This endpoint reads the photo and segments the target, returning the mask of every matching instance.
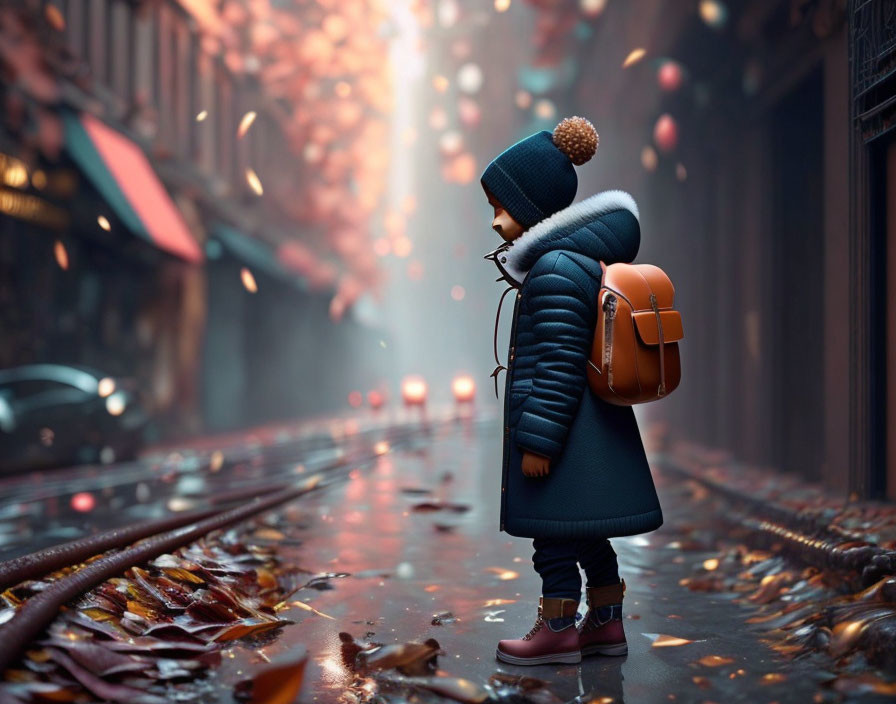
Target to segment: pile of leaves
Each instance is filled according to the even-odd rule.
[[[269,526],[214,533],[171,554],[162,555],[144,567],[133,567],[120,578],[112,578],[62,610],[43,639],[33,644],[17,666],[7,671],[0,693],[23,700],[86,701],[100,699],[131,704],[157,704],[198,698],[203,690],[196,681],[211,667],[219,663],[224,646],[239,639],[254,646],[266,645],[282,626],[291,622],[276,615],[284,594],[294,589],[297,568],[284,568],[277,558],[276,543],[287,536]],[[27,582],[1,594],[0,620],[7,620],[29,596],[47,587],[52,580],[72,570],[66,570],[39,582]]]
[[[826,689],[839,694],[871,693],[889,695],[896,694],[896,604],[896,576],[887,576],[858,593],[854,588],[855,578],[836,570],[798,564],[773,550],[756,549],[738,539],[750,536],[729,534],[730,539],[708,540],[713,533],[710,519],[677,525],[675,539],[665,547],[713,555],[707,559],[695,562],[693,574],[680,580],[680,585],[692,591],[735,595],[733,601],[744,606],[749,613],[745,620],[749,628],[761,630],[763,643],[789,659],[812,657],[817,660]],[[710,504],[722,501],[695,481],[681,483],[682,490],[691,491],[691,501],[702,506],[702,511],[693,511],[692,515],[708,517],[719,514],[720,507],[709,508]]]

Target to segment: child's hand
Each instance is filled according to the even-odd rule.
[[[532,477],[539,476],[547,476],[549,472],[550,459],[546,457],[524,450],[522,461],[522,470],[524,475]]]

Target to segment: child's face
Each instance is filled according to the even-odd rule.
[[[487,192],[488,202],[494,209],[494,217],[491,227],[506,241],[512,241],[521,235],[524,231],[523,226],[513,219],[510,215],[490,192]]]

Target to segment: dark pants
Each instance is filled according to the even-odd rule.
[[[578,600],[581,595],[582,584],[579,565],[585,570],[588,588],[619,583],[618,564],[616,554],[607,538],[584,539],[536,538],[532,541],[534,549],[533,562],[535,569],[543,579],[542,596],[571,598]]]

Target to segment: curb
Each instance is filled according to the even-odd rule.
[[[885,548],[849,532],[831,527],[829,517],[821,518],[815,515],[808,515],[766,500],[746,495],[685,466],[683,462],[670,453],[654,452],[651,458],[652,462],[666,471],[697,482],[708,490],[722,497],[736,510],[727,516],[727,520],[747,530],[764,546],[777,545],[781,551],[808,565],[857,573],[864,588],[896,573],[896,550]],[[884,585],[882,596],[889,601],[896,601],[896,580]]]

